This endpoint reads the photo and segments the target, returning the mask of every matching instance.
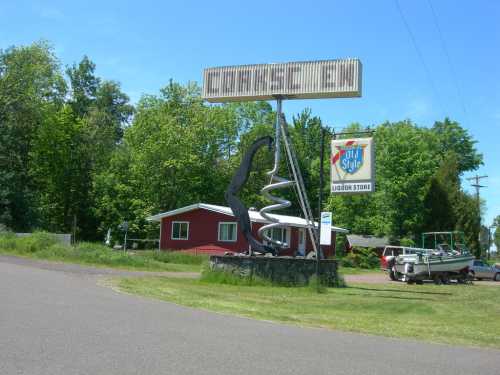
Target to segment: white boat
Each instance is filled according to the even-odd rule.
[[[391,280],[401,280],[410,283],[417,283],[421,284],[425,280],[432,280],[436,283],[447,283],[450,279],[454,279],[460,282],[464,282],[469,279],[469,271],[473,264],[474,258],[464,244],[465,237],[463,232],[455,231],[447,232],[428,232],[422,234],[422,248],[418,248],[398,246],[386,246],[381,259],[381,268],[387,272]],[[426,248],[425,245],[429,243],[435,247],[432,249]]]
[[[394,268],[397,276],[402,275],[402,280],[409,283],[416,282],[420,283],[424,280],[433,280],[437,283],[446,282],[453,278],[459,281],[465,281],[468,275],[469,269],[472,265],[474,257],[467,252],[459,253],[455,251],[450,252],[436,251],[429,249],[423,249],[427,251],[420,251],[416,250],[414,254],[406,254],[395,257]]]

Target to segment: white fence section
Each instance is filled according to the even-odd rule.
[[[65,234],[51,233],[47,233],[52,236],[59,242],[63,244],[71,245],[72,241],[72,235],[70,234]],[[16,233],[16,236],[19,237],[27,237],[32,235],[34,233]]]

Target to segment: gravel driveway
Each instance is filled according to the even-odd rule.
[[[396,282],[390,280],[386,273],[379,271],[381,272],[374,273],[354,275],[345,275],[344,278],[347,283],[356,283],[379,284],[392,284]],[[492,280],[485,280],[479,281],[475,280],[473,284],[480,285],[491,286],[495,286],[500,287],[500,282],[490,281]]]

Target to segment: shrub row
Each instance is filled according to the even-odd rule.
[[[361,248],[356,248],[345,256],[340,259],[341,266],[346,267],[354,267],[367,269],[371,269],[378,268],[380,263],[379,257],[373,249]]]
[[[207,256],[200,256],[176,252],[162,252],[146,251],[138,253],[125,253],[121,251],[117,251],[100,244],[83,242],[73,246],[62,244],[57,241],[54,237],[47,233],[41,232],[37,232],[30,236],[24,237],[17,237],[11,233],[0,233],[0,250],[1,252],[44,259],[61,260],[100,265],[129,267],[134,268],[157,270],[167,269],[166,264],[179,264],[200,265],[207,260]]]

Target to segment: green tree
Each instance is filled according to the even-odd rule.
[[[238,126],[234,110],[227,106],[206,106],[201,100],[199,87],[192,84],[184,86],[171,82],[161,92],[159,96],[144,96],[139,102],[133,123],[125,132],[123,143],[113,155],[109,168],[96,177],[96,191],[98,203],[97,213],[102,222],[101,231],[127,217],[137,231],[147,231],[147,224],[144,220],[148,214],[171,209],[201,201],[224,204],[224,192],[232,175],[230,160],[238,131]],[[114,201],[128,194],[126,208]]]
[[[96,65],[85,55],[79,64],[74,64],[66,69],[66,72],[69,78],[71,93],[71,98],[69,102],[76,116],[82,118],[88,113],[91,107],[96,100],[97,92],[100,86],[100,79],[94,75]]]
[[[29,167],[29,155],[32,149],[33,136],[48,113],[62,105],[66,92],[66,85],[59,68],[59,64],[50,45],[45,42],[38,42],[28,46],[12,47],[0,52],[0,222],[14,230],[28,230],[37,224],[35,212],[35,195],[36,186],[30,176]]]
[[[82,185],[80,195],[83,200],[80,212],[73,216],[77,218],[79,231],[82,237],[86,239],[95,239],[99,225],[96,212],[100,211],[96,201],[96,180],[98,175],[109,168],[111,156],[123,137],[123,129],[129,122],[134,110],[133,106],[129,102],[129,97],[122,92],[118,82],[103,80],[95,75],[95,64],[86,56],[79,62],[66,70],[71,88],[71,95],[68,101],[76,118],[84,127],[80,130],[85,133],[84,147],[87,151],[85,161],[80,160],[80,165],[86,164],[87,170],[81,171],[90,185],[86,184]]]
[[[334,214],[335,222],[339,224],[344,224],[355,232],[370,234],[386,235],[400,238],[405,237],[411,237],[420,232],[424,218],[424,201],[429,185],[430,180],[439,164],[439,160],[435,157],[437,141],[435,136],[425,128],[418,127],[409,121],[394,123],[385,123],[377,127],[374,136],[376,156],[376,192],[370,195],[350,196],[333,196],[330,200],[330,208]],[[348,128],[349,132],[363,130],[358,124]]]
[[[304,109],[301,113],[294,117],[290,129],[290,133],[293,146],[296,152],[299,165],[307,191],[313,215],[317,217],[318,209],[319,186],[320,178],[319,174],[320,170],[321,134],[323,126],[321,119],[317,116],[313,116],[310,109]],[[329,177],[329,141],[331,138],[331,133],[329,129],[325,129],[324,150],[324,179],[323,196],[326,202],[326,199],[329,185],[328,181]],[[294,214],[300,214],[298,204]],[[292,197],[296,199],[294,194]]]
[[[460,185],[458,163],[455,153],[451,153],[442,161],[439,167],[431,178],[429,187],[424,199],[424,205],[425,215],[423,221],[423,231],[452,231],[456,227],[458,214],[456,205],[460,190]]]
[[[88,218],[88,208],[91,201],[90,197],[92,184],[89,135],[82,121],[76,117],[70,106],[64,105],[57,111],[50,111],[38,128],[33,140],[30,170],[34,180],[39,188],[37,192],[38,200],[37,204],[42,228],[52,231],[63,231],[70,232],[75,218],[80,227],[85,226]]]
[[[495,226],[496,226],[493,237],[493,240],[497,250],[497,255],[499,251],[500,253],[500,215],[499,215],[494,219],[493,224]]]
[[[483,155],[477,152],[475,145],[477,143],[468,132],[467,130],[460,126],[458,122],[446,118],[441,122],[437,121],[432,128],[432,132],[436,134],[438,138],[438,153],[442,158],[446,158],[450,153],[454,153],[457,159],[459,175],[464,172],[476,170],[480,166],[483,164]]]
[[[479,217],[479,210],[476,199],[475,197],[461,190],[456,201],[457,223],[457,230],[463,231],[465,234],[466,243],[473,251],[476,257],[480,257],[481,251],[481,247],[479,243],[480,223],[478,219]]]

